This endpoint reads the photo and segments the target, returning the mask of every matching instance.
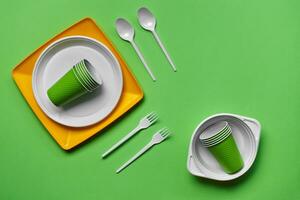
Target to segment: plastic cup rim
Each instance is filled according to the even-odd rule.
[[[216,137],[225,130],[228,126],[228,122],[226,121],[222,121],[218,122],[219,123],[225,123],[225,126],[220,130],[219,130],[213,134],[213,135],[208,138],[203,138],[204,134],[204,132],[212,126],[215,126],[217,123],[215,123],[209,126],[204,130],[202,132],[199,137],[201,140],[214,139],[212,138]]]
[[[100,85],[93,79],[93,78],[89,72],[86,66],[85,66],[83,61],[82,60],[79,64],[78,62],[78,66],[81,71],[85,76],[86,79],[92,84],[96,86]]]
[[[222,132],[221,130],[218,134],[214,135],[214,137],[212,137],[205,139],[200,139],[200,137],[198,138],[202,141],[207,142],[213,141],[221,137],[225,134],[230,130],[231,130],[230,126],[226,126],[223,130],[222,128]]]
[[[221,143],[227,139],[231,134],[232,136],[232,134],[230,131],[228,134],[223,136],[223,137],[218,140],[215,141],[208,144],[203,144],[203,143],[201,144],[205,147],[212,147],[217,145]]]
[[[80,79],[74,69],[73,67],[72,70],[76,78],[81,85],[89,92],[92,92],[87,88],[89,87],[82,82],[84,81]]]
[[[83,81],[85,81],[86,84],[89,85],[90,89],[92,90],[96,88],[96,84],[95,86],[86,76],[82,70],[79,64],[76,64],[74,67],[77,73]]]
[[[76,76],[76,77],[79,81],[89,92],[93,90],[92,89],[90,85],[86,83],[86,81],[82,79],[78,73],[75,68],[73,68],[74,72],[74,73]]]
[[[88,60],[84,59],[81,61],[83,66],[84,66],[84,69],[87,73],[93,82],[94,81],[97,85],[101,85],[102,84],[102,80],[101,79],[97,73],[95,68]],[[90,72],[94,70],[94,73]]]
[[[229,130],[228,131],[221,135],[219,135],[221,136],[213,140],[209,141],[205,141],[201,140],[202,143],[205,144],[210,144],[215,142],[218,141],[226,136],[232,132]]]

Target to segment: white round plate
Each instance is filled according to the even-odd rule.
[[[33,72],[32,83],[34,95],[37,102],[45,114],[55,121],[61,124],[72,127],[82,127],[94,124],[100,121],[110,114],[117,104],[121,95],[123,87],[123,80],[122,73],[119,62],[107,47],[94,39],[82,36],[72,36],[60,39],[48,46],[41,54],[37,61]],[[70,104],[63,107],[56,107],[50,100],[47,95],[47,90],[61,77],[77,63],[83,59],[88,60],[95,68],[100,77],[103,82],[103,84],[92,93],[76,100]]]
[[[215,180],[223,181],[227,181],[235,179],[241,176],[247,172],[252,165],[255,159],[257,152],[259,143],[260,133],[260,126],[259,122],[253,119],[248,118],[241,116],[229,114],[217,114],[202,121],[195,130],[190,143],[187,165],[189,172],[193,175]],[[209,151],[201,143],[199,139],[200,134],[208,127],[215,123],[221,121],[227,121],[232,130],[232,134],[236,142],[241,155],[244,162],[244,167],[238,172],[233,174],[229,174],[225,173],[217,161]]]

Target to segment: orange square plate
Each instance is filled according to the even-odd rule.
[[[13,69],[12,76],[24,97],[38,118],[56,141],[63,149],[68,150],[78,145],[103,129],[109,125],[135,105],[143,98],[143,92],[135,79],[129,70],[126,64],[107,37],[91,18],[85,18],[56,36],[44,44]],[[93,38],[101,42],[107,46],[116,57],[120,63],[123,74],[123,90],[119,101],[112,113],[103,120],[91,126],[79,128],[73,128],[59,124],[47,117],[41,109],[35,100],[32,88],[32,74],[36,61],[41,53],[48,45],[61,38],[74,35],[81,35]]]

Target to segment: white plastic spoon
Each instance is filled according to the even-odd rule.
[[[131,43],[143,64],[149,74],[153,80],[154,81],[156,81],[156,79],[152,72],[148,66],[146,62],[137,45],[135,44],[134,39],[134,30],[130,23],[126,20],[122,18],[118,18],[116,21],[116,29],[119,35],[122,39]]]
[[[156,20],[152,13],[147,9],[147,8],[143,7],[138,10],[138,17],[140,25],[146,30],[150,31],[153,33],[154,37],[167,58],[172,67],[174,71],[178,71],[177,70],[175,66],[166,49],[162,43],[158,35],[155,30],[156,24]]]

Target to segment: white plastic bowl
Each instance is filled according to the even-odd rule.
[[[254,162],[258,149],[261,130],[261,125],[257,120],[242,116],[233,114],[221,113],[222,114],[217,114],[207,118],[200,123],[195,130],[191,139],[188,156],[187,163],[187,169],[192,175],[204,178],[221,181],[227,181],[235,179],[241,176],[247,172],[250,168]],[[217,161],[213,156],[201,143],[199,139],[201,132],[211,125],[219,121],[227,121],[232,129],[232,134],[236,142],[244,162],[244,167],[238,172],[233,174],[229,174],[225,173]]]

